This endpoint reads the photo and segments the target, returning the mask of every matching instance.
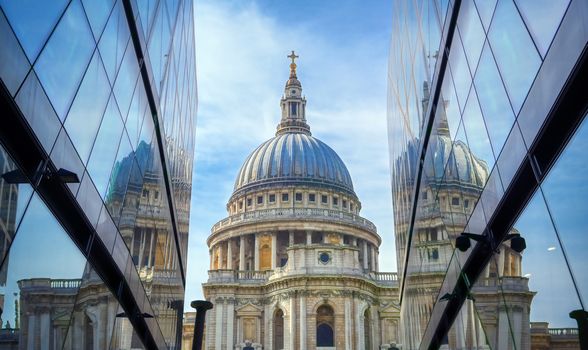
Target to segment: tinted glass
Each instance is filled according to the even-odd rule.
[[[0,12],[0,46],[2,49],[0,52],[0,77],[12,95],[14,94],[24,79],[26,74],[30,67],[28,61],[25,56],[4,15]]]
[[[114,82],[130,37],[130,35],[127,22],[126,22],[124,10],[121,1],[118,0],[111,13],[106,26],[99,42],[98,47],[110,82],[113,84]]]
[[[510,98],[515,114],[519,111],[538,70],[541,63],[541,59],[521,18],[512,0],[500,0],[497,5],[496,12],[489,33],[490,44]]]
[[[89,62],[95,44],[79,0],[71,3],[48,42],[35,65],[35,69],[59,117],[63,120],[76,91],[83,74]]]
[[[83,5],[89,21],[93,34],[97,41],[100,36],[113,6],[113,0],[82,0]]]
[[[70,110],[64,124],[83,162],[86,163],[97,133],[107,103],[110,90],[104,69],[98,54],[96,52],[86,72],[80,87]]]
[[[0,5],[5,13],[25,51],[30,60],[34,61],[65,8],[67,4],[66,0],[47,1],[25,0],[20,1],[6,0],[1,0]]]

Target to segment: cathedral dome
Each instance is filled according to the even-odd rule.
[[[327,145],[321,141],[305,133],[293,132],[279,134],[273,138],[261,144],[246,160],[240,170],[235,185],[235,192],[240,190],[276,185],[286,185],[291,184],[328,187],[354,194],[352,181],[349,172],[340,157]]]
[[[430,166],[430,161],[425,165],[424,174],[427,178],[427,182],[431,183],[440,184],[442,181],[448,184],[459,184],[460,186],[479,189],[483,188],[490,172],[485,161],[479,158],[471,152],[467,144],[460,140],[452,142],[448,133],[441,132],[431,136],[429,151],[432,155],[433,161],[433,167]],[[418,157],[419,145],[418,139],[410,143],[406,153],[399,161],[404,163],[410,167],[412,174],[416,174],[416,166]],[[396,163],[397,170],[401,166],[400,163]],[[426,157],[430,159],[430,154]]]

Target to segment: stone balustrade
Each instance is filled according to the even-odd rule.
[[[308,219],[326,221],[331,221],[335,219],[339,222],[352,225],[365,230],[375,233],[377,232],[376,226],[370,221],[358,215],[351,213],[338,210],[314,208],[276,208],[274,209],[267,209],[251,211],[230,216],[216,223],[211,230],[212,234],[232,226],[252,222],[258,223],[266,221],[301,219]]]
[[[295,273],[293,274],[288,273],[284,268],[279,268],[275,270],[254,271],[256,270],[229,270],[225,269],[219,270],[209,270],[208,272],[209,276],[208,283],[236,283],[263,284],[269,281],[277,278],[298,275],[300,275]],[[351,272],[347,274],[350,276],[356,276],[363,277],[374,282],[379,285],[388,286],[394,286],[398,285],[398,276],[396,272],[375,272],[363,273],[356,271],[356,273]],[[332,270],[325,269],[326,274],[332,273]],[[307,275],[305,272],[301,275]],[[315,272],[313,275],[317,275]]]

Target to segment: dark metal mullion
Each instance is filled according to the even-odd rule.
[[[159,120],[159,113],[155,96],[154,87],[152,87],[150,80],[150,75],[147,69],[139,35],[138,29],[133,16],[133,10],[131,0],[122,0],[130,32],[131,38],[139,64],[140,72],[151,111],[151,115],[154,122],[154,130],[157,138],[159,154],[161,159],[161,163],[169,210],[170,218],[172,222],[172,227],[178,260],[180,267],[181,276],[184,287],[186,283],[184,264],[182,257],[180,243],[180,235],[178,231],[175,213],[175,207],[173,198],[173,191],[171,187],[171,180],[167,165],[167,160],[164,146],[165,142]]]

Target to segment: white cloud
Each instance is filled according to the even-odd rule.
[[[286,55],[294,48],[300,56],[298,74],[308,100],[307,116],[313,135],[330,145],[344,160],[353,178],[355,189],[363,204],[362,215],[376,224],[383,239],[380,260],[381,270],[396,270],[393,238],[386,117],[386,89],[387,43],[381,43],[372,38],[354,42],[350,41],[347,46],[335,45],[314,29],[310,30],[303,24],[282,23],[263,14],[254,3],[234,3],[211,1],[196,2],[195,11],[196,39],[199,104],[195,167],[188,267],[187,301],[202,297],[201,284],[206,280],[209,260],[205,241],[213,224],[227,215],[225,207],[232,190],[235,177],[246,156],[265,140],[273,136],[280,116],[279,102],[288,73],[288,62]]]

